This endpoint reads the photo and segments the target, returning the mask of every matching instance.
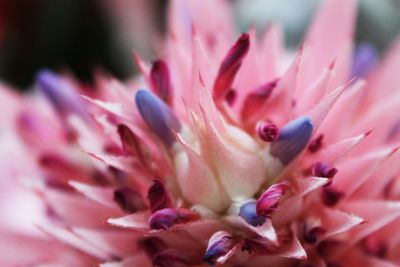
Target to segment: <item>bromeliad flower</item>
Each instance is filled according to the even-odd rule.
[[[81,98],[77,85],[67,78],[48,71],[39,72],[36,85],[42,93],[38,100],[16,96],[16,125],[23,162],[38,162],[14,171],[14,176],[26,186],[32,188],[46,208],[45,221],[37,227],[58,242],[54,254],[66,251],[64,258],[44,257],[42,250],[35,249],[25,264],[47,263],[68,265],[81,266],[96,264],[103,266],[322,266],[395,266],[400,263],[397,253],[400,243],[400,236],[396,230],[400,224],[399,179],[399,120],[397,110],[400,105],[397,73],[400,50],[396,46],[381,65],[377,65],[377,54],[372,46],[364,45],[353,52],[352,37],[356,3],[352,0],[327,0],[322,7],[301,47],[290,64],[285,64],[287,56],[281,50],[280,29],[272,24],[262,40],[257,40],[253,29],[232,41],[229,7],[222,1],[176,1],[171,1],[169,30],[162,57],[150,65],[134,55],[142,77],[127,87],[114,80],[99,77],[97,94]],[[35,104],[44,100],[50,105],[40,108]]]

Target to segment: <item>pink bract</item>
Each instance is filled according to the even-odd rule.
[[[134,55],[141,76],[126,84],[104,75],[97,75],[97,91],[88,93],[71,76],[45,71],[39,73],[33,94],[19,95],[2,85],[0,91],[3,108],[0,133],[1,189],[0,262],[2,266],[203,266],[214,265],[239,267],[366,266],[387,267],[400,265],[400,185],[399,118],[400,96],[399,87],[400,45],[394,45],[379,65],[367,48],[354,53],[353,39],[356,0],[325,0],[300,48],[294,55],[283,49],[280,28],[272,24],[259,40],[253,28],[239,36],[234,30],[228,1],[202,0],[173,0],[169,8],[169,27],[158,59],[151,64]]]

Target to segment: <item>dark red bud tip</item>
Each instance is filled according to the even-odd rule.
[[[326,232],[326,230],[322,227],[321,226],[309,227],[306,222],[303,226],[303,237],[304,241],[310,244],[315,244]]]
[[[119,206],[122,210],[128,213],[133,213],[146,208],[146,206],[141,195],[137,192],[127,187],[121,187],[123,188],[116,189],[114,192],[114,200]]]
[[[235,77],[241,65],[243,60],[249,49],[250,45],[250,41],[248,33],[243,33],[236,42],[227,53],[220,66],[217,77],[214,84],[213,93],[213,99],[219,101],[224,100],[227,94],[231,88]]]
[[[339,191],[332,187],[332,185],[328,185],[328,186],[323,187],[322,196],[323,201],[325,205],[330,207],[334,206],[345,196],[343,192]]]
[[[261,122],[257,125],[257,129],[256,129],[258,137],[262,140],[266,142],[272,142],[277,140],[279,135],[279,130],[276,125],[268,122]]]
[[[311,168],[311,171],[313,176],[321,177],[330,178],[330,179],[334,177],[338,171],[336,168],[329,166],[329,164],[322,162],[315,162]]]
[[[258,216],[270,217],[274,211],[275,212],[278,208],[278,205],[281,198],[284,193],[287,186],[285,183],[279,183],[273,185],[266,190],[259,198],[256,203],[256,211]]]
[[[171,104],[172,100],[172,89],[170,79],[169,69],[166,63],[162,60],[158,60],[154,62],[153,61],[152,69],[151,67],[150,77],[153,89],[153,90],[157,96],[159,96],[162,100],[168,104]]]
[[[235,101],[237,98],[237,93],[234,89],[230,89],[232,90],[229,90],[226,96],[226,100],[227,102],[230,106],[234,105]]]
[[[323,143],[323,138],[324,138],[323,134],[321,134],[317,136],[317,137],[312,140],[311,141],[308,147],[308,149],[311,153],[315,153],[319,151],[322,147]]]
[[[131,155],[136,155],[140,156],[141,154],[140,141],[137,136],[133,133],[129,127],[123,124],[119,124],[117,130],[118,133],[121,140],[123,150],[126,154]]]
[[[152,213],[153,213],[159,210],[172,207],[172,202],[170,197],[164,185],[160,181],[156,180],[154,180],[152,185],[149,189],[147,198],[149,200]]]
[[[271,94],[276,87],[279,81],[279,79],[275,79],[275,80],[269,82],[259,87],[252,92],[247,95],[243,103],[242,109],[241,112],[241,116],[243,120],[251,120],[249,119],[253,117],[259,115],[268,99],[270,98]]]

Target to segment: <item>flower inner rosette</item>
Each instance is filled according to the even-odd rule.
[[[173,0],[170,7],[168,33],[159,60],[149,64],[134,54],[141,76],[126,85],[99,74],[96,93],[85,92],[72,78],[47,71],[38,73],[36,86],[40,93],[29,96],[14,96],[3,90],[4,99],[15,102],[15,108],[7,115],[18,138],[18,161],[30,163],[22,168],[8,168],[22,185],[36,195],[46,212],[38,228],[52,239],[42,239],[37,248],[23,247],[31,253],[18,260],[25,264],[43,263],[82,266],[97,264],[104,266],[308,266],[395,266],[400,263],[398,255],[400,236],[396,230],[400,225],[399,154],[398,150],[399,130],[398,108],[400,104],[398,69],[400,49],[395,46],[380,66],[376,65],[377,55],[372,46],[353,48],[352,38],[356,4],[353,0],[328,0],[324,2],[301,47],[293,56],[283,50],[279,27],[271,25],[261,39],[257,39],[254,28],[235,39],[228,4],[224,1],[191,1]],[[54,244],[54,255],[45,257],[41,251],[42,245]]]

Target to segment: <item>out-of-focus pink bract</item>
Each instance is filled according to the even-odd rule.
[[[228,1],[172,0],[169,9],[169,28],[157,61],[151,65],[135,55],[141,76],[128,84],[99,75],[96,92],[86,93],[71,77],[46,71],[38,76],[39,93],[19,95],[2,86],[0,91],[3,108],[0,133],[1,177],[1,222],[0,260],[1,266],[201,266],[214,265],[239,267],[364,266],[387,267],[400,265],[400,172],[399,131],[400,83],[400,44],[395,45],[379,65],[369,48],[352,53],[356,0],[325,0],[303,43],[293,57],[280,46],[282,42],[279,27],[271,25],[261,39],[257,39],[254,29],[240,36],[234,32]]]

